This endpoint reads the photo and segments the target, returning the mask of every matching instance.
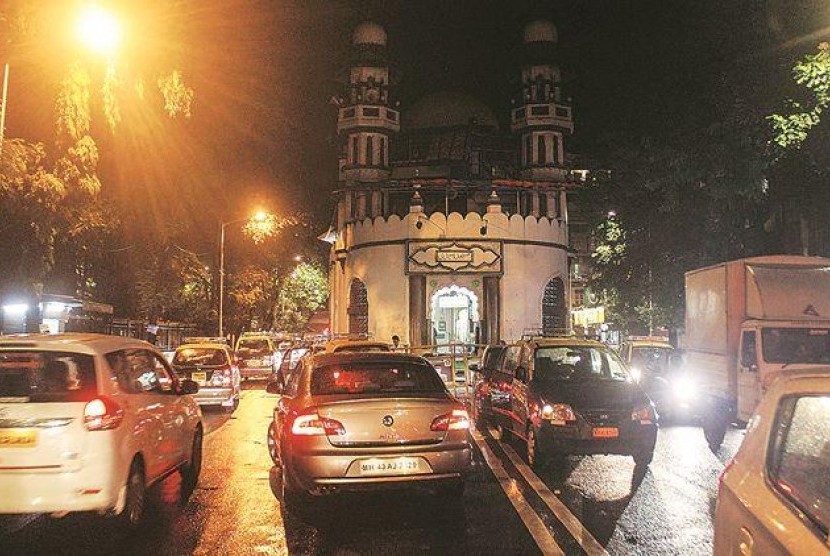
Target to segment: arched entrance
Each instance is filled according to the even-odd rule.
[[[549,281],[546,285],[544,292],[542,303],[542,331],[544,336],[551,336],[562,333],[569,328],[568,325],[567,314],[564,291],[564,283],[562,279],[558,277]]]
[[[479,324],[479,301],[477,295],[469,289],[453,285],[436,290],[431,299],[432,319],[431,341],[436,344],[459,343],[476,343]]]
[[[349,320],[349,325],[348,329],[350,334],[368,335],[369,330],[368,321],[368,300],[367,289],[364,283],[358,279],[353,279],[350,285],[349,304],[348,310]]]

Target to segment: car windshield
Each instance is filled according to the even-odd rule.
[[[639,368],[641,371],[655,375],[663,375],[669,372],[670,368],[670,359],[673,349],[664,347],[632,347],[631,362],[631,367]]]
[[[534,379],[548,382],[601,380],[626,381],[628,377],[621,361],[616,355],[608,350],[587,346],[558,346],[537,348],[535,355],[535,370]]]
[[[439,393],[446,391],[442,380],[431,366],[406,362],[357,362],[322,366],[313,370],[311,381],[311,395],[361,394],[374,393],[404,394]]]
[[[191,365],[214,366],[221,366],[227,364],[227,358],[223,350],[215,348],[179,348],[173,359],[172,364],[178,366]]]
[[[762,333],[762,346],[764,361],[768,363],[805,364],[825,364],[830,363],[830,330],[821,328],[817,329],[803,328],[763,328]]]
[[[238,351],[257,352],[264,352],[270,350],[269,341],[266,339],[244,339],[239,341]]]
[[[97,395],[97,388],[93,356],[67,352],[25,351],[0,351],[0,402],[9,399],[26,402],[83,402],[92,400]]]

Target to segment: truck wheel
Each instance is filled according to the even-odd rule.
[[[728,419],[721,410],[712,410],[704,417],[703,424],[703,428],[704,436],[708,444],[710,449],[713,453],[717,453],[723,442],[728,425]]]

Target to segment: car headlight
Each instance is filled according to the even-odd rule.
[[[629,371],[629,373],[632,379],[635,383],[639,383],[642,377],[642,372],[640,368],[638,367],[631,367]]]
[[[696,398],[698,392],[696,383],[689,377],[684,375],[675,378],[671,383],[673,392],[676,398],[683,401],[687,401]]]

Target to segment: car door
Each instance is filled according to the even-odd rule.
[[[506,348],[498,374],[498,384],[497,391],[493,395],[494,410],[502,416],[501,425],[506,429],[524,434],[515,426],[517,411],[521,411],[520,403],[516,398],[517,394],[522,400],[522,385],[516,375],[521,347],[514,345]]]
[[[759,365],[758,365],[755,330],[744,330],[741,337],[740,355],[738,363],[738,419],[745,421],[749,419],[757,406],[760,399]]]
[[[304,362],[300,361],[292,373],[287,377],[283,391],[277,403],[275,410],[275,418],[277,426],[278,443],[282,451],[282,441],[285,433],[284,429],[285,425],[290,419],[292,410],[296,411],[292,406],[292,402],[297,395],[299,380],[304,367]]]
[[[163,424],[167,429],[170,442],[171,457],[174,462],[179,463],[186,461],[192,441],[193,426],[190,412],[192,407],[188,399],[178,393],[178,379],[172,369],[163,357],[153,351],[147,350],[147,356],[152,359],[158,382],[158,390],[165,408]]]

